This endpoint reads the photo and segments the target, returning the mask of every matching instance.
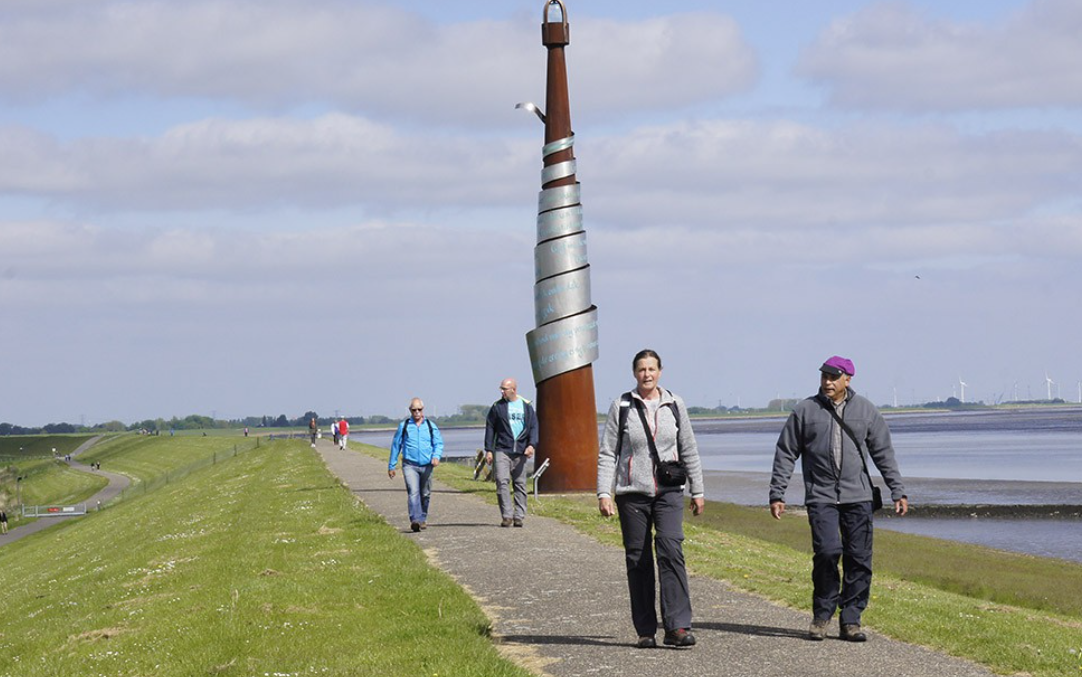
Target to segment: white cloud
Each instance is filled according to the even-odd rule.
[[[832,104],[864,109],[895,109],[913,112],[982,109],[1063,107],[1076,108],[1082,105],[1082,72],[1076,67],[1082,60],[1082,43],[1077,39],[1082,29],[1082,5],[1072,0],[1034,0],[998,25],[956,22],[932,18],[901,1],[872,4],[848,17],[837,19],[805,54],[796,72],[826,87]]]
[[[406,119],[480,127],[514,124],[513,103],[543,96],[546,56],[535,21],[486,20],[439,24],[389,4],[336,0],[221,3],[213,0],[138,2],[116,0],[100,3],[18,4],[0,11],[0,99],[28,102],[79,91],[103,98],[207,98],[261,106],[291,106],[315,102],[384,119]],[[756,73],[756,62],[733,20],[714,14],[685,14],[630,21],[583,18],[575,23],[573,41],[568,53],[577,114],[590,118],[602,112],[610,120],[614,111],[667,108],[712,100],[748,88]]]

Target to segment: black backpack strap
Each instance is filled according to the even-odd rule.
[[[631,393],[627,392],[621,395],[618,416],[618,420],[617,443],[615,451],[615,458],[618,463],[621,452],[623,437],[623,433],[626,428],[627,419],[632,400]]]

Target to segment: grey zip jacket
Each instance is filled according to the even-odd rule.
[[[842,451],[840,469],[835,467],[831,445],[833,428],[836,424],[831,412],[834,404],[821,393],[803,400],[795,407],[785,424],[777,443],[769,492],[769,502],[783,501],[797,458],[801,459],[805,490],[805,504],[822,503],[846,504],[872,501],[870,480],[864,470],[858,450],[852,438],[843,431],[841,435]],[[906,495],[901,476],[896,462],[889,429],[882,415],[872,403],[849,388],[842,418],[864,446],[891,493],[891,501],[897,501]]]
[[[645,405],[637,390],[631,390],[632,400],[624,431],[618,431],[619,421],[620,397],[614,400],[610,407],[599,451],[597,497],[636,493],[655,496],[658,492],[653,462],[644,428],[636,407]],[[692,497],[703,497],[704,491],[701,463],[687,410],[683,400],[671,392],[659,387],[661,400],[657,413],[655,444],[661,461],[683,460]],[[620,458],[615,458],[618,434],[623,436]],[[677,428],[673,405],[679,410],[679,446],[677,442]]]

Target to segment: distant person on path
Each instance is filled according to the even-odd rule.
[[[337,441],[340,449],[346,449],[348,440],[349,430],[349,422],[344,418],[340,418],[338,425],[338,439]]]
[[[8,518],[6,512],[0,509],[0,534],[6,534],[8,531]]]
[[[312,417],[309,422],[309,429],[311,445],[312,449],[316,447],[316,442],[318,431],[318,426],[316,418]]]
[[[413,398],[409,405],[410,416],[400,422],[392,441],[388,469],[389,478],[395,478],[395,468],[401,456],[403,475],[407,489],[408,509],[411,531],[417,532],[427,528],[433,469],[439,465],[444,446],[440,431],[424,414],[424,402],[418,398]]]
[[[333,420],[331,426],[333,441],[334,445],[338,445],[339,441],[339,420]]]
[[[484,445],[487,462],[494,467],[499,508],[502,516],[501,527],[522,527],[527,512],[526,469],[528,460],[534,456],[538,438],[538,425],[536,413],[529,402],[517,394],[517,381],[511,377],[501,381],[500,389],[502,397],[493,404],[487,415]],[[513,485],[513,504],[511,492],[509,485]]]
[[[777,442],[769,493],[770,511],[777,520],[785,511],[785,493],[797,459],[801,458],[807,512],[812,534],[813,556],[813,616],[808,639],[824,640],[835,611],[840,609],[840,639],[862,643],[868,638],[861,628],[861,616],[868,603],[872,573],[873,515],[873,487],[864,456],[864,447],[890,489],[895,514],[906,515],[908,503],[886,422],[875,406],[848,386],[856,370],[851,360],[833,355],[820,368],[820,392],[800,402],[791,413]],[[838,560],[842,563],[844,579],[839,579]]]
[[[657,353],[647,349],[636,354],[632,365],[637,387],[614,401],[610,407],[598,459],[598,504],[600,513],[607,518],[618,513],[622,532],[633,623],[638,635],[637,648],[655,648],[658,622],[654,553],[651,544],[651,529],[657,558],[657,570],[660,581],[660,605],[665,644],[677,647],[691,647],[697,642],[691,631],[692,611],[683,550],[683,500],[685,483],[690,485],[692,514],[698,517],[705,508],[704,485],[697,445],[684,402],[679,396],[658,386],[663,366]],[[684,471],[682,481],[679,472],[669,475],[666,471],[678,462]]]

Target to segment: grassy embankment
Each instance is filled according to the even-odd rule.
[[[107,484],[106,478],[74,470],[62,459],[93,435],[43,435],[39,436],[10,436],[0,437],[0,505],[8,512],[9,524],[12,528],[33,520],[24,520],[14,509],[20,491],[23,505],[65,505],[83,502]],[[19,487],[16,483],[16,477],[24,477]]]
[[[982,663],[1001,673],[1043,676],[1082,674],[1082,565],[1065,561],[1025,556],[943,540],[878,530],[876,534],[876,574],[872,601],[864,617],[866,625],[889,636]],[[692,573],[711,577],[793,608],[810,610],[810,537],[806,519],[793,515],[776,522],[766,510],[709,501],[707,512],[699,518],[686,517],[685,555]],[[605,543],[620,546],[618,521],[600,517],[593,495],[568,496],[545,496],[531,503],[532,513],[556,518]],[[495,503],[491,484],[472,481],[472,468],[451,463],[439,466],[438,479],[465,491],[478,494]],[[381,459],[387,452],[373,447],[364,450]]]
[[[263,442],[259,449],[192,473],[186,479],[0,548],[0,588],[6,592],[0,630],[0,677],[74,677],[104,674],[175,676],[204,675],[529,675],[500,657],[488,637],[488,621],[477,605],[448,576],[430,567],[420,549],[354,500],[302,441]],[[160,453],[183,453],[180,441],[159,445],[144,437],[129,451],[108,456],[111,466],[155,448]]]

